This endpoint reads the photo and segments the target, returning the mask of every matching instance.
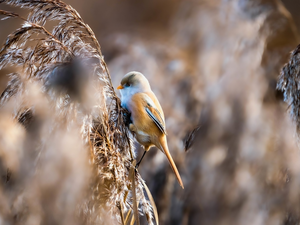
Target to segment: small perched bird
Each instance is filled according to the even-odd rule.
[[[131,122],[129,126],[130,131],[134,133],[137,140],[140,144],[144,146],[145,151],[141,159],[138,163],[137,166],[140,164],[145,154],[150,148],[151,146],[155,146],[161,150],[166,155],[171,166],[181,187],[184,188],[180,175],[174,162],[170,154],[167,143],[165,123],[164,114],[160,104],[157,99],[155,95],[152,91],[149,83],[145,76],[141,73],[133,71],[126,74],[121,81],[121,85],[116,88],[120,90],[121,96],[121,103],[122,107],[126,108],[131,114]]]

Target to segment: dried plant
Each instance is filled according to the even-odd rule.
[[[0,148],[1,152],[0,156],[5,166],[12,170],[12,175],[16,180],[11,186],[24,191],[9,192],[14,200],[23,195],[22,203],[15,212],[9,209],[13,202],[6,200],[8,206],[3,216],[8,221],[16,221],[21,224],[33,224],[33,216],[37,216],[35,222],[54,223],[56,218],[51,218],[53,201],[49,200],[46,192],[44,197],[32,196],[27,193],[27,184],[29,180],[35,180],[39,185],[32,184],[38,193],[49,189],[43,187],[45,182],[40,175],[47,175],[45,165],[52,168],[51,161],[47,162],[49,155],[58,162],[57,157],[64,152],[67,158],[71,153],[53,149],[64,149],[65,141],[75,142],[71,146],[79,150],[71,154],[87,155],[86,161],[79,160],[80,164],[74,165],[70,161],[70,165],[87,173],[79,175],[84,180],[79,187],[86,192],[77,191],[69,196],[77,200],[75,209],[67,209],[59,223],[68,224],[72,222],[88,224],[128,223],[138,219],[138,214],[144,214],[149,224],[153,224],[152,206],[154,202],[148,189],[138,172],[134,170],[134,156],[132,142],[126,126],[128,113],[121,108],[119,99],[115,93],[107,66],[102,55],[100,46],[92,30],[82,19],[75,9],[59,0],[1,0],[0,2],[16,7],[26,8],[30,10],[29,16],[25,18],[13,12],[0,10],[0,14],[6,16],[2,19],[18,18],[23,21],[22,27],[10,34],[7,38],[0,52],[0,69],[9,66],[19,68],[19,72],[10,74],[10,80],[0,99],[2,116],[13,113],[14,119],[9,120],[23,138],[18,149],[30,158],[29,162],[35,162],[31,168],[33,172],[32,176],[26,181],[26,175],[22,181],[17,180],[22,172],[4,160],[8,150]],[[56,23],[50,32],[45,26],[47,21],[52,21]],[[63,175],[56,175],[63,180],[67,180],[70,174],[61,171]],[[90,163],[89,169],[84,169],[88,159]],[[84,141],[80,142],[75,138],[81,136]],[[144,186],[150,200],[144,195]],[[25,130],[16,123],[24,124]],[[20,159],[20,169],[24,162]],[[57,168],[65,165],[57,163]],[[33,197],[40,199],[31,202]],[[55,181],[51,187],[56,187]],[[41,205],[37,207],[38,200]],[[157,212],[155,211],[157,224]],[[51,142],[47,140],[53,138]],[[45,203],[46,199],[50,202]]]
[[[300,100],[299,102],[300,96],[300,90],[299,92],[300,84],[300,76],[299,78],[300,66],[299,68],[300,63],[299,58],[300,60],[300,45],[298,45],[296,49],[291,53],[291,57],[289,62],[282,68],[280,76],[277,84],[277,88],[282,91],[283,91],[284,95],[284,101],[286,101],[289,105],[291,115],[296,124],[298,132],[299,132],[300,128]]]
[[[162,38],[153,37],[149,38],[138,37],[132,30],[123,32],[122,41],[119,34],[115,35],[115,49],[122,49],[110,62],[111,71],[117,71],[121,74],[128,70],[137,69],[146,74],[164,108],[167,120],[168,142],[174,154],[186,187],[183,192],[174,186],[175,178],[168,175],[168,165],[163,165],[158,153],[149,158],[140,170],[149,181],[156,180],[150,188],[156,200],[162,224],[231,224],[285,224],[294,225],[299,223],[299,150],[295,143],[292,124],[286,112],[286,106],[277,98],[275,86],[279,67],[287,60],[286,55],[299,41],[290,28],[292,24],[282,12],[283,7],[279,1],[274,0],[262,1],[233,0],[231,1],[204,1],[204,5],[196,1],[183,1],[170,20],[172,31],[168,30]],[[194,136],[189,134],[186,143],[181,142],[187,132],[198,123],[201,129],[195,132],[194,145],[185,153],[182,147]],[[144,23],[137,28],[143,28]],[[176,42],[169,42],[177,38]]]

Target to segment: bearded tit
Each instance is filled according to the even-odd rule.
[[[160,104],[155,95],[152,91],[149,83],[145,76],[141,73],[133,71],[126,74],[121,81],[121,85],[116,88],[120,90],[121,96],[121,103],[122,107],[126,108],[131,114],[131,120],[132,122],[129,126],[130,131],[134,134],[137,141],[143,146],[145,150],[143,156],[136,166],[138,167],[146,153],[150,148],[150,147],[155,146],[159,149],[165,154],[176,177],[178,181],[182,188],[184,188],[180,175],[169,151],[167,143],[166,135],[165,120],[163,111]]]

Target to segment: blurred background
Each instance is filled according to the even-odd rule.
[[[299,33],[300,25],[300,1],[292,0],[163,0],[84,0],[64,0],[75,8],[95,33],[100,44],[115,87],[126,73],[133,70],[142,72],[148,79],[165,112],[169,149],[182,176],[185,187],[184,191],[179,186],[164,155],[156,149],[152,149],[145,157],[139,170],[151,190],[158,209],[160,224],[206,224],[210,225],[241,224],[250,225],[278,224],[291,225],[300,223],[300,161],[296,132],[288,113],[288,107],[283,101],[282,93],[276,90],[276,83],[282,67],[288,61],[290,52],[300,43]],[[0,21],[0,42],[3,43],[7,35],[20,25],[18,20]],[[195,135],[195,143],[189,151],[184,152],[184,141],[188,133],[197,126],[201,126]],[[6,75],[11,69],[0,70],[0,93],[4,89],[8,80]],[[139,158],[143,151],[137,143],[136,148]],[[1,9],[13,9],[1,5]]]

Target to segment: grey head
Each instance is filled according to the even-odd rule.
[[[127,105],[127,103],[131,98],[133,94],[144,92],[150,92],[151,90],[150,84],[149,83],[145,76],[141,73],[136,71],[133,71],[126,74],[121,81],[121,85],[116,88],[120,90],[121,96],[122,105]]]

